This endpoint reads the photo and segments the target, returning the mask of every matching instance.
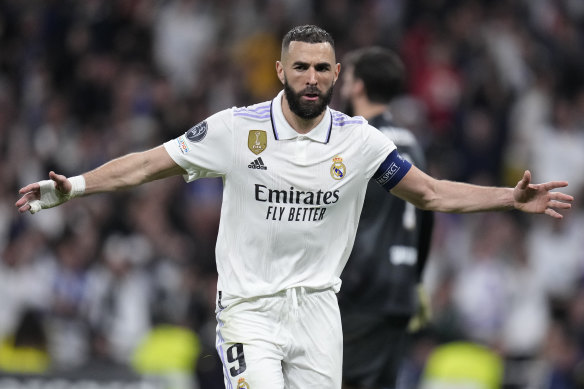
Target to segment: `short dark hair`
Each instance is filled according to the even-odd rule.
[[[334,41],[332,37],[328,32],[321,28],[317,26],[313,25],[303,25],[301,26],[297,26],[288,31],[284,37],[282,41],[282,52],[288,49],[289,46],[292,41],[297,41],[309,43],[324,43],[329,42],[334,50]]]
[[[405,66],[397,54],[390,50],[385,48],[375,46],[355,50],[347,54],[344,59],[344,65],[353,68],[353,75],[355,79],[359,79],[363,81],[368,99],[373,102],[380,103],[388,103],[396,96],[404,92],[405,84]]]

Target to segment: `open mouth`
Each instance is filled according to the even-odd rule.
[[[318,100],[319,96],[319,94],[317,93],[306,93],[302,96],[307,100],[312,101]]]

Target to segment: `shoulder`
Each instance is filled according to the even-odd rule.
[[[260,121],[271,120],[271,101],[267,101],[249,106],[239,107],[235,107],[231,108],[231,112],[234,118],[244,119],[245,120]]]
[[[331,116],[333,123],[331,124],[335,127],[358,126],[366,126],[367,122],[364,117],[360,116],[350,116],[340,111],[335,110],[331,108]]]
[[[363,116],[350,116],[342,112],[331,109],[332,124],[333,130],[340,134],[343,134],[343,138],[360,145],[360,147],[364,147],[363,151],[370,149],[375,149],[378,147],[384,147],[390,144],[394,147],[391,139],[385,136],[368,122]]]
[[[355,116],[353,117],[339,111],[332,109],[330,109],[332,121],[332,126],[335,127],[358,126],[364,126],[367,124],[367,120],[360,116]]]

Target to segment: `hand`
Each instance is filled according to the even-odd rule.
[[[556,209],[567,209],[571,208],[570,202],[573,201],[573,197],[559,192],[550,192],[555,189],[568,186],[568,183],[564,181],[554,181],[541,184],[530,184],[531,178],[531,174],[527,169],[522,179],[517,184],[513,191],[513,195],[515,203],[515,208],[528,213],[544,213],[554,218],[560,219],[564,216],[557,212]]]
[[[408,325],[408,331],[413,333],[417,332],[426,327],[431,323],[432,317],[432,311],[428,294],[425,287],[420,283],[416,286],[417,298],[417,306],[415,314],[411,318]]]
[[[50,180],[46,180],[27,185],[19,190],[19,193],[23,195],[15,204],[21,214],[28,211],[34,214],[42,209],[51,208],[69,200],[72,188],[72,184],[65,176],[56,174],[52,170],[49,174]]]

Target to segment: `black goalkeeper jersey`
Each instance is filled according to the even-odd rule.
[[[368,187],[353,249],[347,264],[341,276],[342,286],[339,295],[339,302],[342,312],[356,311],[396,316],[410,316],[415,312],[417,301],[416,286],[420,280],[429,250],[433,218],[433,212],[419,210],[412,205],[387,192],[371,179]],[[422,148],[409,130],[395,127],[392,123],[390,114],[386,113],[372,118],[369,123],[387,135],[396,145],[401,155],[422,170],[425,170],[425,160]]]

